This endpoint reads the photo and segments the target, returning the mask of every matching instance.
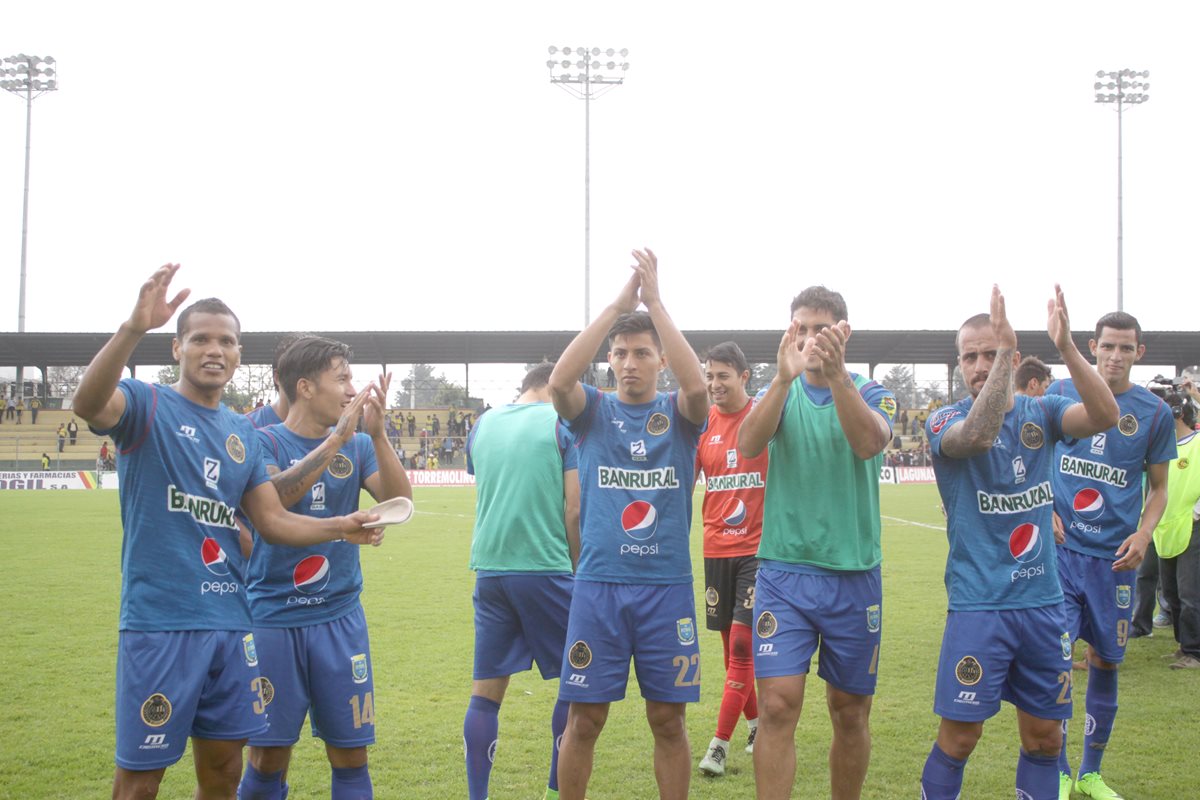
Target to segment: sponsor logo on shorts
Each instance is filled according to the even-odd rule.
[[[568,653],[568,660],[570,665],[575,669],[586,669],[590,664],[592,660],[592,652],[588,644],[582,640],[578,640],[570,646]]]
[[[689,645],[695,643],[696,637],[695,627],[692,618],[683,618],[676,621],[676,631],[678,640],[680,645]]]
[[[1060,641],[1062,652],[1062,656],[1064,660],[1071,660],[1072,652],[1072,643],[1069,633],[1063,632],[1060,637]]]
[[[972,691],[960,691],[953,702],[956,703],[977,706],[980,704],[977,698],[977,693]]]
[[[769,611],[764,610],[759,615],[756,622],[756,631],[759,637],[764,639],[772,637],[778,631],[778,623],[776,617]]]
[[[1132,436],[1136,434],[1138,430],[1138,422],[1136,418],[1133,414],[1125,414],[1119,419],[1117,427],[1120,432],[1126,436]]]
[[[718,605],[719,599],[719,594],[716,588],[711,586],[706,588],[705,595],[705,602],[708,607],[713,608]]]
[[[729,514],[723,517],[723,522],[727,525],[733,527],[739,526],[746,520],[747,510],[745,503],[740,499],[735,499],[735,503],[734,507]]]
[[[137,748],[140,750],[156,750],[165,749],[170,746],[166,743],[166,734],[151,734],[146,736],[144,742]]]
[[[148,726],[155,728],[160,727],[168,722],[172,713],[172,705],[166,696],[160,693],[154,693],[143,702],[140,711],[141,719]]]
[[[258,660],[254,640],[252,634],[246,634],[242,640],[244,657],[247,665],[251,667],[257,666]]]
[[[260,700],[254,704],[254,709],[256,714],[264,713],[266,708],[273,700],[275,691],[273,685],[266,676],[260,676],[251,682],[251,688],[260,695]]]
[[[1131,585],[1118,585],[1116,588],[1116,604],[1118,608],[1125,609],[1129,608],[1131,604],[1132,594]]]
[[[587,683],[586,676],[577,673],[573,673],[567,678],[567,683],[571,686],[578,688],[588,688],[589,684]]]
[[[351,476],[354,471],[353,464],[350,459],[340,452],[334,458],[328,468],[329,473],[334,477],[340,479],[345,479]]]
[[[217,489],[220,476],[220,470],[221,462],[217,459],[206,457],[203,460],[203,475],[206,486],[213,489]]]
[[[758,650],[758,655],[764,657],[771,657],[777,655],[774,649],[773,643],[765,642],[760,644]]]
[[[960,659],[955,668],[955,676],[959,683],[963,685],[970,686],[976,685],[983,678],[983,670],[979,661],[973,656],[968,655]]]
[[[354,683],[361,684],[366,682],[369,675],[368,662],[365,654],[360,653],[351,656],[351,670]]]
[[[646,430],[650,435],[659,436],[664,434],[670,429],[670,420],[668,416],[660,412],[656,412],[649,417],[646,426]]]
[[[1033,796],[1021,788],[1016,788],[1016,800],[1033,800]]]
[[[227,438],[225,444],[226,452],[236,463],[240,464],[245,461],[246,453],[245,447],[241,439],[235,434],[230,434]]]
[[[1073,510],[1076,515],[1087,521],[1093,521],[1103,514],[1105,506],[1103,495],[1097,490],[1093,488],[1085,488],[1077,492],[1073,500]]]
[[[881,627],[881,606],[878,604],[874,604],[866,608],[867,630],[871,633],[876,633],[880,631]]]
[[[1041,448],[1045,442],[1045,436],[1042,428],[1032,422],[1027,422],[1022,425],[1020,436],[1021,443],[1027,448],[1035,450]]]

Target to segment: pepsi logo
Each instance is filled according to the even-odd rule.
[[[1038,526],[1032,523],[1023,523],[1010,533],[1009,546],[1012,557],[1019,563],[1027,563],[1034,560],[1040,555],[1041,543]]]
[[[293,580],[296,590],[304,594],[312,594],[322,591],[329,582],[329,563],[326,557],[319,555],[311,555],[300,561],[293,570]]]
[[[742,500],[736,498],[734,508],[729,514],[724,517],[724,524],[731,526],[738,526],[745,522],[747,511],[745,504]]]
[[[1075,495],[1073,502],[1073,509],[1076,515],[1085,520],[1092,521],[1102,515],[1105,505],[1103,495],[1095,488],[1084,488]]]
[[[207,536],[202,542],[201,553],[203,564],[212,574],[223,576],[230,574],[227,555],[216,540]]]
[[[634,501],[625,507],[621,516],[622,527],[627,535],[636,540],[641,541],[649,539],[654,535],[657,525],[657,512],[654,506],[645,501]]]

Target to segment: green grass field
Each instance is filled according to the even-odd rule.
[[[113,743],[113,698],[121,536],[116,492],[24,492],[0,492],[0,559],[10,574],[0,585],[6,635],[0,661],[0,798],[97,798],[110,796]],[[467,567],[473,512],[472,489],[417,489],[417,514],[409,525],[391,529],[382,548],[363,551],[366,613],[371,624],[379,743],[371,751],[372,773],[378,798],[465,798],[461,727],[469,692],[472,658],[471,574]],[[884,622],[879,684],[872,719],[874,747],[864,798],[913,798],[938,721],[930,709],[946,600],[942,580],[946,543],[933,486],[883,486]],[[1192,798],[1200,731],[1196,708],[1200,676],[1165,668],[1175,644],[1161,630],[1154,638],[1132,641],[1121,679],[1121,709],[1104,765],[1105,777],[1130,800]],[[501,736],[491,787],[492,800],[541,798],[549,762],[549,718],[557,686],[526,673],[514,677],[501,713]],[[649,733],[632,676],[629,699],[614,706],[599,744],[589,794],[591,799],[655,797]],[[1011,798],[1017,750],[1014,712],[1008,706],[986,726],[985,735],[967,768],[964,798]],[[821,682],[814,675],[797,735],[797,797],[828,797],[827,756],[829,729]],[[703,701],[689,708],[689,731],[696,762],[713,734],[722,683],[720,637],[701,630]],[[320,742],[305,737],[297,747],[290,779],[292,800],[328,797],[328,769]],[[692,778],[692,798],[748,798],[754,795],[752,760],[737,748],[723,779]],[[167,772],[160,798],[189,798],[195,783],[189,756]],[[1069,749],[1078,765],[1082,724],[1074,724]],[[699,532],[693,531],[693,563],[702,576]],[[1083,673],[1078,673],[1076,717],[1082,719]]]

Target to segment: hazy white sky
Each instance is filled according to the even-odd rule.
[[[1125,114],[1125,305],[1150,329],[1195,329],[1194,302],[1180,279],[1197,273],[1196,219],[1200,216],[1200,103],[1198,99],[1200,6],[1190,2],[823,2],[578,2],[106,3],[67,1],[7,7],[0,51],[55,56],[61,90],[34,101],[27,330],[112,330],[125,315],[141,280],[162,262],[182,262],[178,283],[227,300],[249,329],[562,329],[582,325],[583,104],[549,83],[547,45],[629,48],[628,82],[592,105],[592,309],[605,305],[627,275],[629,248],[648,244],[659,252],[664,298],[683,328],[783,327],[792,294],[817,281],[844,292],[858,328],[949,328],[985,306],[991,282],[1001,283],[1017,328],[1041,327],[1052,281],[1062,281],[1078,328],[1115,307],[1116,114],[1092,99],[1096,69],[1150,69],[1151,101]],[[25,107],[7,93],[0,102],[0,330],[16,330]]]

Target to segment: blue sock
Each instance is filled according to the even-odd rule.
[[[470,699],[464,722],[463,733],[469,796],[469,800],[486,800],[488,796],[488,787],[498,734],[499,725],[498,716],[500,704],[483,697],[473,695]]]
[[[282,771],[271,773],[261,773],[251,764],[247,762],[245,771],[238,787],[237,794],[238,800],[283,800],[281,780]]]
[[[280,800],[287,800],[290,787],[288,783],[285,780],[282,785],[282,792],[280,796]]]
[[[1059,796],[1059,776],[1057,758],[1053,756],[1034,756],[1021,749],[1016,772],[1017,797],[1028,797],[1032,800],[1057,800]]]
[[[331,789],[331,800],[373,800],[373,788],[368,767],[365,763],[362,767],[348,768],[332,768]]]
[[[569,702],[560,700],[556,702],[551,721],[553,742],[551,763],[548,784],[548,789],[558,791],[557,768],[559,750],[562,735],[565,731],[569,708]]]
[[[928,800],[956,800],[960,795],[963,779],[963,772],[967,759],[960,760],[950,757],[935,743],[925,764],[921,779],[922,796]]]
[[[1070,720],[1063,720],[1061,725],[1062,733],[1062,746],[1057,761],[1057,765],[1059,772],[1071,775],[1071,771],[1067,753],[1068,725]]]
[[[1118,707],[1117,700],[1118,671],[1103,669],[1092,666],[1089,669],[1089,679],[1085,701],[1086,715],[1083,753],[1079,773],[1081,775],[1091,772],[1099,773],[1104,751],[1110,737]]]

